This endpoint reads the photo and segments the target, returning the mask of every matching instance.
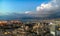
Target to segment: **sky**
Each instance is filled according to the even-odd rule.
[[[47,3],[51,1],[52,0],[0,0],[0,15],[4,15],[10,13],[14,13],[12,12],[16,13],[14,12],[19,13],[17,12],[22,13],[29,13],[26,11],[32,11],[36,12],[36,7],[42,4],[43,3]]]
[[[3,18],[3,19],[7,18],[5,19],[10,18],[21,18],[23,16],[24,17],[28,16],[26,17],[32,17],[30,16],[35,17],[49,17],[53,18],[51,17],[56,18],[56,17],[60,18],[60,0],[0,0],[0,19]]]

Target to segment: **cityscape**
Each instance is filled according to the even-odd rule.
[[[55,21],[54,20],[51,20],[49,21],[49,20],[39,21],[39,22],[26,22],[24,23],[18,20],[10,20],[10,21],[5,21],[5,20],[4,21],[0,21],[0,36],[55,36],[56,34],[57,36],[60,35],[58,32],[60,30],[60,28],[58,27],[55,30],[55,26],[59,26],[59,24]],[[58,21],[60,23],[59,21]],[[57,32],[57,33],[56,32]],[[58,35],[57,35],[58,34]]]
[[[20,21],[16,20],[13,20],[9,21],[0,21],[0,36],[52,36],[56,34],[52,34],[50,29],[50,25],[49,24],[51,23],[45,22],[29,22],[23,23]]]
[[[60,36],[60,0],[0,0],[0,36]]]

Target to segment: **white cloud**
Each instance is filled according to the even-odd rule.
[[[52,14],[58,12],[58,10],[60,6],[59,4],[58,6],[58,1],[60,0],[52,0],[51,2],[47,3],[48,4],[43,3],[39,6],[37,6],[36,11],[40,13],[41,14]]]
[[[34,12],[30,11],[26,11],[25,14],[32,14]]]
[[[28,14],[29,12],[30,11],[26,11],[25,14]]]
[[[46,9],[50,9],[52,7],[51,4],[43,4],[45,3],[41,4],[42,5],[37,7],[37,11],[40,11]]]
[[[58,15],[59,17],[60,9],[60,1],[59,3],[60,0],[53,0],[47,3],[43,3],[40,5],[36,7],[36,12],[34,12],[34,13],[30,11],[26,11],[25,14],[29,14],[29,15],[33,16],[33,15],[36,16],[42,17],[40,16],[44,17],[48,16],[54,16],[55,14]],[[57,13],[58,14],[56,14],[56,13]],[[51,14],[52,14],[53,15],[51,15]],[[32,15],[31,15],[31,14],[32,14]]]

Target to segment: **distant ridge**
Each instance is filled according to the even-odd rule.
[[[4,15],[4,16],[0,16],[0,20],[23,20],[23,21],[26,20],[27,21],[27,20],[51,20],[51,19],[57,19],[60,18],[60,15],[50,15],[50,16],[45,16],[43,15],[42,17],[40,17],[41,15],[40,16],[34,16],[34,15],[32,16],[31,15],[27,15],[27,14],[11,14],[11,15],[6,15],[6,16]],[[47,15],[47,14],[46,14]],[[44,16],[44,17],[43,16]]]

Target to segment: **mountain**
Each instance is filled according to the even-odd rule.
[[[24,20],[22,21],[26,20],[24,21],[31,20],[42,20],[49,19],[53,19],[60,18],[60,14],[59,13],[51,14],[52,15],[46,14],[37,14],[39,15],[31,14],[32,15],[26,14],[19,14],[13,13],[15,14],[12,14],[0,16],[0,20]],[[56,15],[57,14],[59,15]]]

